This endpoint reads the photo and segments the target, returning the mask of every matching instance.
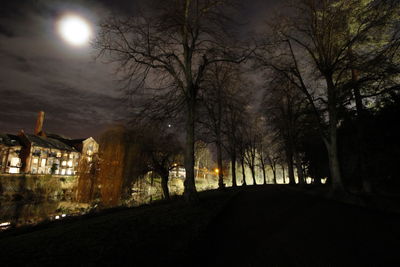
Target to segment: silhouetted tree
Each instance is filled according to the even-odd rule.
[[[183,106],[186,121],[185,130],[186,134],[185,149],[185,164],[186,174],[184,195],[188,201],[198,201],[195,185],[194,174],[194,162],[195,125],[197,98],[205,73],[209,67],[216,63],[225,61],[238,62],[244,60],[245,56],[236,54],[232,37],[226,25],[233,22],[230,18],[234,9],[228,0],[217,1],[195,0],[178,0],[173,2],[165,1],[156,1],[157,6],[152,12],[130,17],[112,17],[100,25],[100,30],[96,45],[102,55],[108,58],[119,66],[118,72],[124,77],[129,89],[142,88],[146,85],[159,90],[152,94],[151,102],[147,106],[147,113],[166,114],[177,113]],[[130,90],[131,94],[138,93],[134,91]]]
[[[245,136],[244,143],[245,141],[244,154],[244,160],[247,165],[250,169],[252,175],[253,183],[255,186],[257,184],[256,179],[256,174],[255,172],[257,164],[258,151],[257,150],[259,146],[259,143],[261,139],[257,118],[253,118],[253,120],[248,123],[246,128],[244,132]]]
[[[151,127],[145,128],[145,139],[143,140],[142,147],[148,159],[148,169],[153,171],[158,174],[161,178],[161,184],[163,192],[164,198],[169,201],[170,197],[168,185],[170,171],[182,165],[183,159],[183,153],[182,147],[176,136],[172,133],[166,133],[162,127],[153,126]]]
[[[298,0],[290,7],[291,11],[283,17],[275,26],[275,32],[280,38],[280,44],[274,47],[266,60],[266,65],[286,76],[291,83],[304,93],[313,111],[318,124],[320,133],[328,152],[333,190],[342,190],[343,186],[339,162],[337,129],[340,121],[339,110],[347,105],[351,99],[353,89],[355,85],[355,79],[350,76],[355,67],[355,60],[349,52],[355,48],[365,46],[357,51],[357,67],[362,66],[372,71],[362,79],[357,79],[357,86],[370,83],[378,85],[382,82],[387,85],[385,71],[390,71],[392,65],[390,61],[398,47],[398,37],[391,20],[398,10],[398,1],[364,1],[354,0],[341,2],[332,0]],[[391,44],[383,46],[372,53],[370,47],[375,47],[368,36],[379,37],[378,32],[383,28],[387,29],[390,34]],[[346,18],[354,20],[350,26],[358,25],[353,30],[349,30],[349,23]],[[371,66],[378,66],[373,71]]]
[[[205,127],[210,140],[216,144],[218,169],[223,171],[223,148],[228,154],[231,161],[232,185],[236,187],[236,180],[237,132],[243,117],[243,108],[246,102],[244,98],[246,95],[246,88],[244,88],[239,69],[235,65],[224,62],[224,63],[215,64],[205,75],[205,80],[203,84],[204,89],[200,97],[202,106],[205,110],[205,115],[203,116],[202,123]],[[219,187],[223,189],[223,172],[219,171]]]
[[[223,115],[223,132],[225,141],[223,142],[224,148],[230,158],[231,166],[232,186],[237,186],[236,165],[237,161],[241,159],[240,152],[240,147],[244,137],[243,132],[245,126],[245,122],[248,112],[246,109],[250,100],[249,96],[250,92],[249,87],[251,86],[240,74],[237,69],[232,70],[231,79],[226,89],[225,102],[226,103]]]
[[[305,98],[301,92],[291,84],[290,80],[288,80],[278,72],[272,72],[272,79],[268,82],[268,86],[264,93],[264,105],[263,109],[270,126],[269,129],[275,132],[277,138],[281,139],[288,169],[289,180],[290,184],[295,184],[294,169],[294,164],[295,164],[297,171],[299,183],[303,183],[304,181],[301,158],[299,154],[299,139],[305,125],[303,118],[307,107],[307,103]]]

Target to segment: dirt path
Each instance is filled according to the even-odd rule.
[[[400,214],[389,214],[304,195],[290,190],[285,190],[278,186],[261,187],[249,188],[240,193],[227,207],[214,222],[209,229],[203,240],[195,250],[195,260],[199,266],[369,266],[400,266]]]

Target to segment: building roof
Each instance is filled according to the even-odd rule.
[[[46,136],[51,138],[56,139],[68,144],[74,144],[81,143],[86,140],[92,137],[86,138],[72,139],[68,137],[62,135],[54,134],[47,134],[46,132]]]
[[[77,151],[82,152],[82,145],[83,141],[87,140],[87,138],[77,139],[73,139],[63,136],[55,134],[47,134],[47,137],[49,137],[53,139],[55,139],[62,142],[62,143],[66,144],[71,147],[75,148]]]
[[[30,134],[25,134],[26,138],[34,145],[36,146],[48,148],[52,148],[67,151],[72,151],[76,152],[77,150],[73,147],[66,144],[59,140],[52,138],[48,137],[44,137]]]
[[[8,146],[21,146],[21,143],[19,137],[15,135],[10,134],[0,133],[0,144],[2,144]]]

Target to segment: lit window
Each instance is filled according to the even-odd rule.
[[[68,154],[67,153],[63,153],[65,154],[62,156],[67,157],[68,157]]]
[[[62,166],[66,166],[67,165],[67,161],[62,161]]]
[[[73,161],[71,160],[69,161],[68,162],[68,166],[71,167],[73,166]]]
[[[46,159],[42,159],[41,162],[41,167],[45,167],[46,165]]]
[[[11,159],[11,164],[10,165],[14,167],[18,167],[20,163],[20,158],[15,157]]]
[[[38,158],[34,158],[32,162],[33,164],[37,164],[38,162]]]
[[[73,155],[72,152],[69,156],[70,159],[73,159]]]
[[[9,172],[10,174],[14,174],[19,173],[19,168],[11,167],[10,169],[9,167]]]
[[[59,174],[59,170],[57,170],[59,169],[55,170],[55,174],[58,175]]]
[[[37,169],[36,168],[32,168],[31,171],[33,174],[37,173]]]
[[[71,175],[72,174],[72,170],[70,169],[67,170],[67,175]]]
[[[58,152],[56,156],[59,158],[60,156],[61,158],[61,152]]]
[[[65,175],[66,171],[67,170],[63,169],[61,171],[61,175]]]

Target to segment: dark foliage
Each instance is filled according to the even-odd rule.
[[[363,124],[365,139],[365,143],[361,145],[357,132],[357,123],[360,123],[352,112],[344,113],[344,118],[339,130],[339,147],[340,159],[344,182],[348,186],[358,188],[362,186],[363,177],[362,176],[358,146],[362,145],[366,152],[365,162],[368,167],[368,173],[371,179],[373,187],[382,189],[395,188],[400,186],[400,179],[398,179],[398,161],[400,158],[400,130],[396,122],[400,115],[400,97],[394,94],[389,97],[382,100],[377,104],[380,108],[366,112]],[[307,164],[307,173],[310,177],[318,179],[329,176],[329,169],[326,150],[322,141],[319,137],[317,132],[310,130],[302,142],[302,149],[304,153]]]

